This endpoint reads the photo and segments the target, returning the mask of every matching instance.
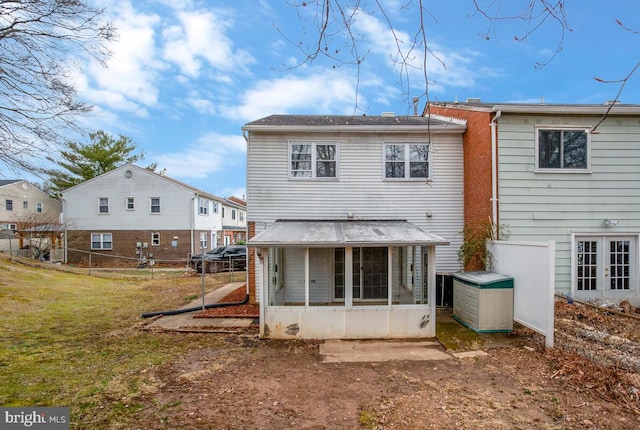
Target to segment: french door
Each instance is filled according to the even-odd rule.
[[[575,282],[575,287],[577,295],[589,297],[601,296],[596,292],[606,293],[625,292],[636,289],[636,263],[637,259],[636,250],[636,238],[632,236],[586,236],[584,237],[576,237],[575,246],[576,277]]]
[[[376,300],[387,299],[388,295],[388,247],[375,247],[357,248],[353,248],[352,261],[352,281],[353,301],[357,301]],[[345,297],[345,252],[343,248],[336,248],[334,256],[334,298],[342,301]]]

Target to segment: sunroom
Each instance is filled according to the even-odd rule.
[[[256,281],[259,286],[261,319],[261,336],[276,338],[336,339],[391,338],[422,338],[435,336],[435,308],[436,246],[448,245],[448,241],[407,221],[389,220],[372,220],[302,221],[280,220],[271,224],[249,241],[248,245],[257,249]]]

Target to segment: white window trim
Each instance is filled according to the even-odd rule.
[[[135,209],[135,197],[134,197],[128,196],[130,197],[125,197],[125,209],[128,211],[134,211]],[[133,207],[131,208],[129,208],[129,199],[132,199],[132,203]]]
[[[198,215],[203,216],[209,216],[209,200],[199,197],[198,200]]]
[[[161,198],[159,197],[150,197],[149,200],[149,213],[152,215],[157,215],[161,214]],[[158,208],[159,208],[158,212],[153,212],[153,200],[156,199],[158,200]]]
[[[109,198],[107,197],[98,197],[98,214],[101,215],[105,215],[109,214],[110,210],[110,205]],[[101,210],[102,204],[101,206],[101,201],[102,199],[106,199],[106,207],[107,211],[106,212],[102,212]]]
[[[113,248],[113,234],[111,233],[91,233],[90,236],[91,249],[94,250],[112,250]],[[111,247],[107,248],[104,247],[104,236],[107,235],[107,234],[111,236]],[[93,244],[93,236],[95,235],[100,235],[100,247],[94,247]]]
[[[383,181],[390,181],[394,182],[399,181],[405,182],[406,181],[431,182],[433,179],[433,173],[432,143],[421,141],[417,142],[407,141],[401,141],[397,142],[393,141],[386,141],[382,143],[382,177]],[[390,178],[386,177],[386,145],[401,145],[405,146],[405,176],[402,178]],[[410,153],[409,148],[410,145],[426,145],[428,153],[427,164],[428,162],[427,177],[425,178],[411,178],[409,164]]]
[[[323,140],[298,141],[288,140],[288,175],[290,180],[303,180],[310,181],[308,180],[319,181],[339,181],[340,165],[339,155],[340,153],[340,148],[339,141],[321,141]],[[335,155],[336,171],[336,177],[317,177],[316,166],[317,159],[316,156],[316,145],[335,145],[336,147]],[[291,167],[292,145],[311,145],[312,149],[311,150],[311,177],[301,177],[293,176]]]
[[[200,238],[199,242],[200,246],[200,249],[208,249],[208,233],[204,232],[200,232]]]
[[[160,246],[160,232],[152,232],[151,235],[151,241],[150,239],[151,246]],[[157,236],[157,241],[154,240],[154,236]]]
[[[37,202],[36,205],[36,212],[38,213],[42,213],[44,211],[44,207],[43,203],[39,202]]]
[[[539,173],[550,173],[573,174],[578,174],[591,173],[591,128],[583,126],[547,125],[535,125],[535,146],[534,144],[535,159],[534,172]],[[539,168],[539,130],[561,131],[569,130],[570,131],[574,130],[585,131],[587,139],[587,168]]]

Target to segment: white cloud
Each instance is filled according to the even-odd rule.
[[[189,178],[205,178],[215,172],[231,168],[235,165],[244,165],[246,146],[244,139],[241,135],[222,135],[214,132],[203,136],[193,144],[185,147],[183,151],[153,155],[146,158],[157,160],[160,169],[167,168],[167,174],[172,177]]]
[[[160,17],[155,14],[145,14],[136,11],[129,1],[123,1],[114,9],[118,14],[112,17],[114,23],[118,30],[118,38],[109,46],[112,52],[107,69],[96,63],[90,64],[88,71],[94,89],[88,89],[83,93],[91,103],[99,104],[114,110],[122,110],[144,117],[147,113],[145,108],[157,104],[159,91],[157,87],[158,73],[164,67],[156,58],[156,51],[154,38],[155,32],[154,27],[160,23]]]
[[[167,28],[163,34],[165,40],[164,55],[165,59],[176,64],[184,74],[194,77],[199,76],[204,62],[215,69],[232,72],[247,70],[246,66],[255,62],[254,58],[244,50],[234,49],[232,40],[225,34],[233,25],[233,21],[213,11],[196,10],[178,12],[179,25],[173,25]]]
[[[221,113],[230,118],[248,121],[257,119],[272,114],[299,113],[323,113],[332,112],[349,114],[353,112],[356,101],[356,90],[354,82],[340,72],[334,70],[324,73],[316,72],[306,76],[298,76],[288,75],[280,79],[256,81],[242,96],[240,104],[236,106],[229,106],[222,109]]]
[[[383,60],[385,65],[408,78],[414,87],[417,82],[424,82],[423,66],[424,52],[419,46],[410,52],[412,37],[409,33],[398,28],[395,29],[395,34],[388,29],[385,23],[374,16],[360,13],[357,17],[353,28],[364,35],[364,40],[370,52],[370,56],[374,54]],[[447,87],[470,88],[476,85],[478,77],[483,76],[478,73],[480,56],[477,52],[467,49],[455,51],[430,40],[428,47],[431,52],[427,57],[427,70],[431,90],[441,92]],[[397,62],[403,60],[398,54],[398,49],[401,49],[407,63],[404,69]],[[485,66],[483,69],[485,74],[498,73]],[[373,62],[373,58],[369,58],[368,62]]]

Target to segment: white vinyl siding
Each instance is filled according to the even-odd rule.
[[[610,116],[598,127],[598,133],[590,134],[590,171],[574,172],[569,175],[559,175],[554,172],[536,171],[536,131],[538,125],[555,129],[575,128],[588,129],[600,120],[599,116],[588,117],[555,115],[552,122],[547,116],[520,115],[503,113],[498,126],[499,156],[499,205],[500,223],[508,226],[510,233],[509,240],[530,240],[541,241],[554,240],[556,244],[556,289],[562,293],[571,294],[571,274],[572,234],[580,235],[636,233],[640,231],[640,130],[637,119]],[[614,227],[606,227],[604,219],[615,219],[620,222]]]
[[[289,150],[286,137],[282,135],[267,135],[252,131],[251,142],[248,148],[247,221],[256,221],[256,234],[262,231],[266,225],[278,219],[346,219],[349,213],[360,219],[404,219],[443,237],[452,243],[448,246],[442,246],[437,249],[437,267],[439,272],[454,272],[461,269],[457,258],[457,251],[461,244],[461,232],[463,228],[463,179],[462,138],[460,134],[438,134],[432,145],[431,159],[433,180],[428,184],[424,181],[385,181],[381,172],[383,164],[383,144],[385,140],[379,133],[336,133],[335,138],[339,142],[340,181],[288,181]],[[424,144],[424,133],[412,135],[402,134],[402,142],[413,144]],[[427,211],[433,214],[429,219],[426,215]],[[390,134],[388,141],[396,141]],[[321,136],[307,136],[312,140]]]

